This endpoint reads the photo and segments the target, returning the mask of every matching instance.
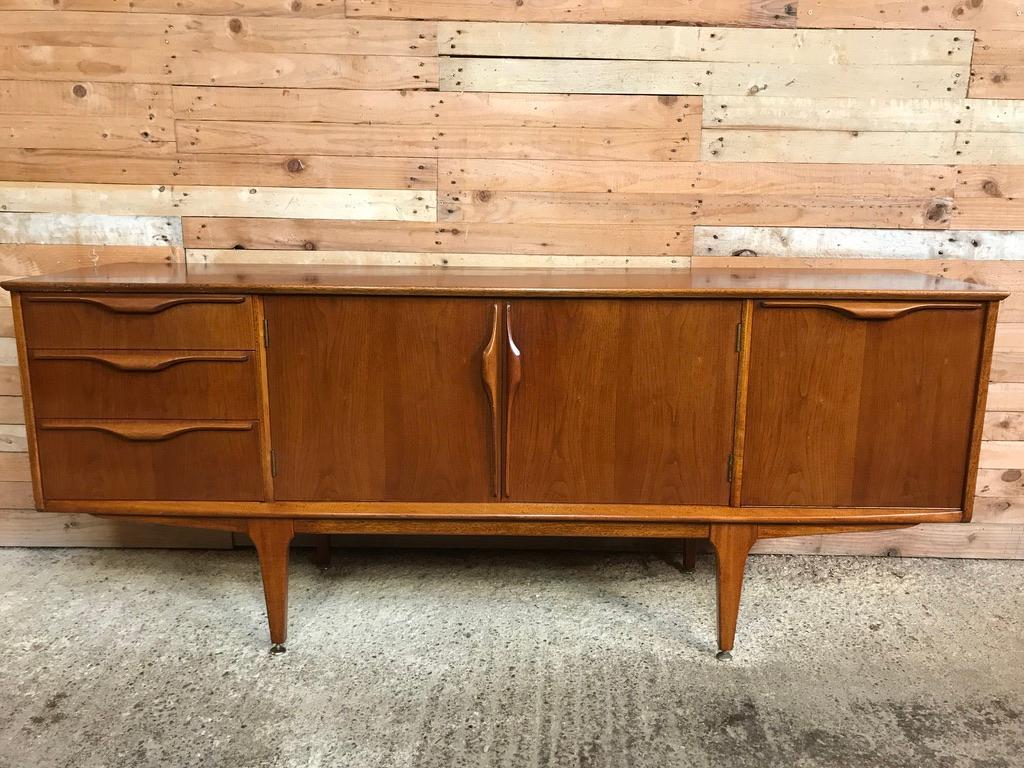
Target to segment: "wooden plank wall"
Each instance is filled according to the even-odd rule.
[[[1000,314],[975,523],[883,534],[764,542],[760,551],[891,553],[980,557],[1024,557],[1024,1],[934,0],[927,4],[869,0],[133,0],[0,0],[0,274],[16,275],[102,261],[151,260],[476,264],[850,266],[905,268],[994,284],[1014,292]],[[8,296],[0,309],[0,544],[228,544],[224,536],[137,533],[99,521],[37,516],[32,513]]]

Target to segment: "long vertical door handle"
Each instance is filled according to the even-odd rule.
[[[504,474],[503,491],[506,498],[510,498],[510,485],[509,481],[510,467],[510,455],[513,405],[515,396],[522,377],[522,355],[514,340],[512,326],[512,304],[506,304],[505,313],[505,326],[507,346],[506,351],[506,403],[505,426]]]
[[[499,371],[500,323],[501,307],[495,302],[492,307],[491,329],[489,339],[482,353],[481,372],[491,411],[491,432],[493,471],[492,484],[494,497],[499,499],[501,476],[500,471],[501,449],[500,392]]]

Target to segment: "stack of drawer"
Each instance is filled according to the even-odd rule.
[[[264,497],[261,473],[261,405],[254,301],[248,296],[192,295],[24,294],[22,306],[43,495],[45,499],[230,500],[260,500]]]

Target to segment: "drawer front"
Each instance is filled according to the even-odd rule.
[[[254,345],[252,302],[248,297],[203,295],[30,294],[23,297],[22,306],[28,348],[71,349],[252,349]]]
[[[262,499],[258,430],[256,421],[191,422],[187,421],[122,421],[54,420],[40,419],[37,434],[43,495],[47,499],[114,500],[258,500]]]
[[[258,419],[257,374],[253,353],[248,351],[132,351],[35,349],[28,354],[35,415],[40,418],[144,419]]]

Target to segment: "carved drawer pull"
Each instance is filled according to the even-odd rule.
[[[492,305],[492,314],[490,334],[489,339],[482,353],[481,373],[487,394],[491,412],[492,449],[493,457],[493,495],[497,498],[500,493],[500,448],[501,426],[499,410],[500,404],[499,381],[499,363],[500,305],[496,303]]]
[[[117,314],[155,314],[176,306],[188,304],[239,304],[245,301],[245,296],[209,296],[203,295],[170,297],[164,296],[86,296],[40,295],[25,297],[27,301],[49,303],[82,303],[92,305]]]
[[[54,352],[36,351],[32,353],[32,360],[53,361],[87,361],[99,363],[119,371],[134,372],[158,372],[180,364],[195,362],[247,362],[250,358],[250,352],[192,352],[186,353],[164,352]]]
[[[505,498],[510,497],[509,475],[511,436],[511,422],[514,399],[522,378],[522,355],[514,340],[512,326],[512,304],[506,304],[506,337],[507,341],[506,360],[506,413],[505,436],[504,479],[503,485]]]
[[[94,421],[63,419],[45,419],[39,421],[38,427],[43,430],[87,430],[104,432],[129,441],[144,442],[153,442],[166,440],[186,433],[198,431],[248,431],[254,428],[255,421],[198,421],[182,420],[120,421],[116,420]]]
[[[830,310],[856,319],[871,320],[886,320],[898,318],[913,312],[932,309],[957,310],[971,310],[980,309],[983,305],[975,303],[935,302],[877,301],[812,301],[762,300],[759,306],[766,308],[784,308],[793,309],[810,308]]]

